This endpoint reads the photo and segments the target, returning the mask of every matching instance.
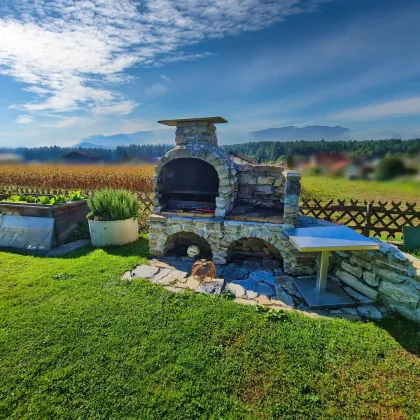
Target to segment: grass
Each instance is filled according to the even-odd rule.
[[[420,182],[416,181],[394,181],[386,182],[359,180],[348,180],[343,178],[339,178],[323,176],[308,176],[304,175],[302,179],[303,190],[308,198],[313,198],[327,200],[347,199],[345,200],[356,199],[363,201],[387,201],[418,202],[420,206]]]
[[[120,280],[120,274],[146,260],[147,242],[143,236],[138,243],[120,248],[100,249],[84,248],[64,258],[53,259],[0,252],[0,417],[11,419],[49,418],[54,419],[86,419],[125,418],[129,419],[264,418],[300,419],[307,418],[415,418],[420,411],[419,362],[420,339],[418,327],[403,320],[386,321],[380,325],[335,319],[313,319],[294,312],[281,313],[277,317],[231,301],[192,293],[174,294],[143,280],[128,283]]]

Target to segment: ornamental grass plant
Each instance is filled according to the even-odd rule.
[[[88,198],[88,205],[90,209],[90,213],[88,215],[88,220],[101,221],[112,221],[132,219],[137,219],[139,215],[139,204],[136,196],[127,190],[106,188],[98,191]]]

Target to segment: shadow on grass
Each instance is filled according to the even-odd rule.
[[[412,321],[406,319],[399,315],[395,314],[392,318],[386,318],[382,321],[377,324],[380,327],[388,332],[402,347],[409,352],[414,355],[420,356],[420,326],[416,323]]]
[[[147,258],[149,254],[148,240],[145,236],[140,236],[138,241],[126,245],[118,246],[112,246],[100,248],[96,248],[91,245],[87,245],[63,255],[51,256],[37,252],[30,252],[13,248],[7,248],[0,249],[0,251],[10,252],[11,253],[24,256],[32,256],[40,258],[67,259],[76,259],[87,255],[98,249],[102,249],[106,254],[125,257],[135,256],[136,257],[143,257]]]
[[[104,252],[111,255],[122,256],[129,256],[148,257],[149,253],[149,248],[148,239],[142,236],[140,236],[139,240],[135,242],[122,246],[114,246],[106,247],[102,248]]]

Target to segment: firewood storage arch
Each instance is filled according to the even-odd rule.
[[[251,259],[257,259],[262,261],[267,260],[272,260],[272,268],[283,268],[283,259],[282,254],[278,248],[267,240],[253,236],[254,237],[248,236],[237,239],[230,244],[227,254],[227,262],[239,262]]]
[[[168,236],[165,244],[163,252],[164,256],[185,256],[190,245],[195,245],[199,248],[200,252],[199,257],[211,260],[213,257],[213,253],[211,248],[208,242],[196,233],[183,230]]]

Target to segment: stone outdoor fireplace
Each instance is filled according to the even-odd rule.
[[[215,124],[228,122],[220,117],[209,117],[158,121],[162,124],[176,127],[176,146],[158,161],[154,176],[154,210],[149,219],[150,253],[157,256],[173,255],[184,256],[188,246],[193,244],[199,246],[202,258],[211,258],[217,264],[225,264],[229,261],[257,258],[273,261],[270,265],[284,268],[286,272],[297,274],[308,273],[308,266],[313,271],[313,258],[305,265],[305,257],[296,252],[283,233],[283,229],[296,226],[300,186],[300,175],[276,165],[259,165],[243,156],[238,163],[233,155],[229,155],[218,147]]]

